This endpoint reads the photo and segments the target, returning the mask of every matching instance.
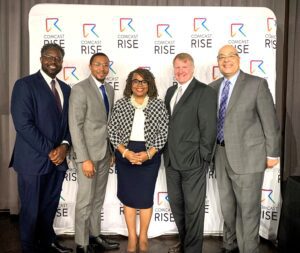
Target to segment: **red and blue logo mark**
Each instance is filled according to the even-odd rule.
[[[53,29],[57,30],[61,32],[62,31],[58,24],[59,20],[58,18],[46,18],[46,32],[49,32],[53,30]]]
[[[274,29],[276,29],[277,25],[277,22],[275,18],[269,17],[267,19],[267,31],[270,32]]]
[[[262,197],[261,202],[263,202],[267,199],[269,199],[274,205],[275,203],[275,202],[272,196],[273,192],[273,190],[271,189],[262,189]]]
[[[63,72],[64,80],[66,81],[70,81],[70,78],[73,78],[77,80],[78,82],[79,78],[78,78],[75,73],[76,71],[76,67],[74,66],[67,66],[63,68]]]
[[[242,23],[232,23],[231,26],[231,37],[235,37],[238,34],[240,34],[244,36],[245,38],[246,36],[246,35],[244,31],[244,24]]]
[[[169,203],[168,193],[166,192],[158,192],[157,195],[157,201],[158,205],[166,204],[170,204]]]
[[[169,31],[170,25],[168,24],[157,24],[157,38],[161,38],[163,36],[167,36],[171,38],[172,38],[172,36]]]
[[[199,28],[200,29],[204,30],[209,31],[209,30],[206,25],[207,19],[208,18],[201,17],[199,18],[194,18],[193,24],[194,32],[198,32]]]
[[[132,25],[133,19],[131,18],[120,18],[119,25],[120,23],[120,32],[122,32],[130,30],[134,32],[135,32],[135,30]]]
[[[99,38],[99,37],[95,30],[96,26],[96,24],[92,23],[87,23],[83,24],[83,34],[84,38],[91,37],[89,36],[94,36],[98,38]]]
[[[262,73],[265,74],[266,74],[266,73],[263,68],[264,61],[262,60],[250,60],[250,73],[253,74],[258,70]]]

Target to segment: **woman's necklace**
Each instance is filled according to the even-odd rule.
[[[147,105],[149,100],[149,96],[147,94],[144,98],[144,100],[142,104],[137,103],[133,95],[132,94],[130,98],[131,104],[135,107],[133,108],[140,109],[145,109]]]

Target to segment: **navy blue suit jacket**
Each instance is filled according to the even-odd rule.
[[[39,71],[37,73],[23,78],[16,81],[13,89],[11,103],[11,112],[16,131],[16,141],[10,165],[19,173],[31,175],[40,175],[48,173],[55,169],[66,171],[68,167],[66,160],[60,166],[55,166],[48,157],[49,152],[61,144],[64,139],[71,144],[68,122],[68,104],[70,92],[70,87],[62,81],[58,80],[60,86],[64,97],[64,103],[62,112],[57,108],[55,98],[49,86]]]

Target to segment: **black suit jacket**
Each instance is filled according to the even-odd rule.
[[[52,91],[39,71],[34,74],[23,78],[16,81],[13,89],[11,103],[11,112],[16,131],[16,138],[15,145],[10,165],[19,173],[31,175],[40,175],[48,173],[55,169],[66,171],[68,167],[65,160],[60,166],[55,166],[48,157],[50,151],[61,144],[64,139],[71,143],[70,135],[68,125],[68,102],[71,88],[62,81],[58,80],[60,86],[64,97],[64,104],[62,114],[58,109]]]
[[[210,162],[215,141],[216,135],[217,111],[217,94],[212,88],[198,81],[197,79],[193,78],[189,86],[173,109],[173,113],[171,116],[170,106],[170,102],[174,93],[177,89],[177,85],[170,87],[167,91],[165,99],[166,106],[170,116],[168,136],[168,140],[164,154],[165,167],[171,166],[177,170],[186,170],[199,168],[203,167],[204,163]]]

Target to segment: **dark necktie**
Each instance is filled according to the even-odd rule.
[[[56,101],[57,106],[60,112],[62,112],[62,108],[61,101],[59,95],[55,86],[55,81],[53,78],[51,81],[51,88]]]
[[[103,85],[102,85],[101,84],[100,89],[102,93],[104,104],[106,109],[107,117],[109,113],[109,103],[107,95],[105,90],[105,86]]]
[[[225,83],[225,84],[222,91],[220,104],[218,116],[217,131],[217,139],[220,143],[221,142],[224,140],[224,125],[226,112],[226,108],[229,92],[230,85],[230,81],[228,79]]]

